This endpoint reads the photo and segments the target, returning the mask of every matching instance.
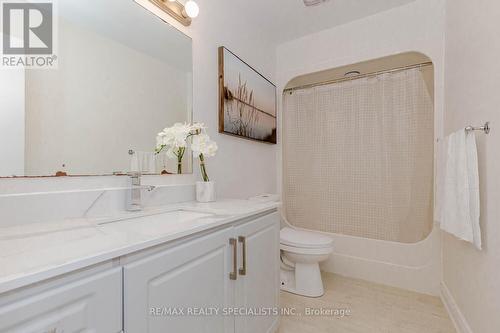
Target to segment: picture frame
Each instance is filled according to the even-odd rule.
[[[219,68],[219,133],[226,134],[251,140],[273,144],[277,144],[277,109],[276,86],[269,80],[225,47],[221,46],[218,50]]]

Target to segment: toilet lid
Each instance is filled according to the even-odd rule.
[[[282,244],[294,247],[309,248],[320,248],[331,247],[333,244],[333,240],[329,237],[319,233],[299,230],[294,229],[290,228],[283,228],[280,232],[280,240],[281,244]]]

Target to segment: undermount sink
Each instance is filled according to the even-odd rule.
[[[136,230],[140,232],[153,233],[176,228],[190,226],[196,226],[210,223],[227,216],[213,211],[193,208],[193,209],[177,207],[178,208],[160,209],[152,209],[136,212],[130,212],[117,216],[102,218],[68,220],[60,222],[24,225],[6,228],[0,228],[0,241],[13,241],[21,239],[41,237],[62,232],[66,232],[65,239],[71,238],[71,233],[75,233],[75,238],[81,238],[83,233],[87,237],[96,233],[95,227],[109,227],[114,229],[114,227]]]
[[[215,218],[219,215],[213,212],[181,208],[177,208],[175,209],[148,211],[142,211],[121,216],[101,220],[96,223],[98,225],[105,225],[123,222],[131,222],[131,219],[138,223],[158,222],[162,223],[169,222],[175,222],[179,223],[207,218]]]

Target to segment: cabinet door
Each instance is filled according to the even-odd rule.
[[[233,230],[229,228],[146,257],[140,260],[124,266],[124,303],[125,333],[234,333],[234,318],[230,316],[223,316],[222,312],[225,307],[231,307],[233,303],[234,281],[229,280],[230,267],[233,257],[233,252],[229,243]],[[218,315],[211,311],[215,311],[219,311]]]
[[[0,332],[5,333],[74,333],[83,332],[106,333],[117,333],[122,331],[122,268],[116,268],[102,272],[98,272],[90,276],[70,282],[66,281],[55,281],[54,285],[38,290],[38,286],[28,289],[16,294],[0,297]]]
[[[240,272],[236,284],[235,297],[236,307],[254,311],[268,311],[268,309],[278,309],[279,305],[279,214],[274,213],[251,222],[235,227],[235,235],[244,237],[244,243],[240,237],[240,257],[238,261],[242,267],[243,259],[243,245],[246,246],[246,272]],[[251,315],[237,316],[235,320],[236,333],[266,333],[275,332],[278,326],[279,316],[275,314],[264,315]]]

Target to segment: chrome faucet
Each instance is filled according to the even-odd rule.
[[[126,206],[127,204],[127,211],[140,211],[143,209],[142,204],[142,190],[145,189],[149,192],[155,191],[156,186],[150,185],[141,185],[141,178],[142,174],[139,172],[131,172],[127,174],[130,178],[131,184],[129,191],[128,189],[127,201]]]
[[[141,172],[132,172],[128,174],[130,178],[131,182],[131,186],[129,192],[127,196],[127,211],[142,211],[142,205],[141,182]]]

